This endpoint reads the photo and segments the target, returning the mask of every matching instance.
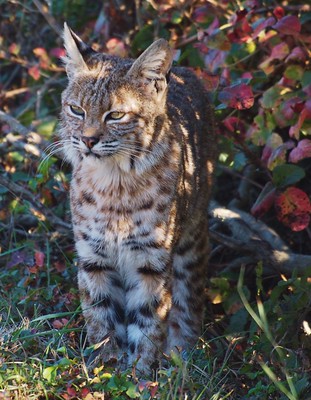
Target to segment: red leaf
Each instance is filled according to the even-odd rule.
[[[254,30],[252,37],[253,39],[257,38],[260,33],[268,27],[269,27],[275,24],[275,20],[276,21],[274,17],[270,17],[253,26]]]
[[[286,57],[285,62],[294,61],[300,61],[304,62],[306,60],[307,56],[307,55],[304,49],[298,46],[291,50],[290,54]]]
[[[52,327],[53,325],[54,329],[61,329],[63,326],[62,322],[60,320],[56,320],[52,322]]]
[[[35,80],[39,80],[40,78],[40,74],[41,76],[40,70],[38,65],[34,65],[36,66],[33,66],[29,68],[28,67],[28,72],[31,77]]]
[[[194,71],[197,76],[202,82],[205,88],[209,91],[216,91],[219,86],[219,76],[217,75],[212,75],[208,73],[204,70],[200,68],[195,70]]]
[[[301,113],[302,109],[303,110],[305,103],[305,101],[303,101],[299,98],[295,98],[298,99],[300,99],[295,103],[291,106],[291,107],[295,113]]]
[[[285,13],[284,8],[280,7],[282,6],[277,6],[273,11],[274,16],[279,20],[280,19],[283,17],[284,17]]]
[[[246,0],[244,4],[246,8],[251,9],[255,9],[261,6],[261,2],[258,0]]]
[[[240,10],[236,11],[237,18],[237,22],[245,18],[245,17],[248,13],[249,12],[245,9]]]
[[[69,323],[68,319],[64,318],[60,319],[57,319],[52,322],[52,327],[53,325],[54,329],[61,329]]]
[[[288,54],[289,52],[289,48],[287,44],[285,43],[281,43],[273,47],[270,58],[272,60],[276,60],[274,59],[280,60],[284,59]]]
[[[77,395],[77,393],[75,389],[76,388],[71,387],[73,386],[68,386],[67,388],[67,392],[69,396],[74,397],[78,396]]]
[[[247,21],[246,22],[246,23],[237,28],[234,29],[233,32],[228,33],[228,35],[227,36],[230,41],[230,42],[237,43],[243,43],[249,40],[250,39],[250,35],[248,34],[251,30],[251,29]]]
[[[39,63],[41,68],[46,68],[48,67],[50,63],[50,59],[48,55],[46,50],[44,48],[40,47],[33,49],[33,54],[34,52],[35,56],[39,58]]]
[[[141,392],[146,389],[150,391],[149,392],[151,396],[151,398],[154,398],[158,390],[158,382],[146,381],[140,381],[138,385],[138,390]]]
[[[310,221],[311,205],[310,200],[307,194],[303,191],[295,187],[289,187],[282,193],[276,197],[275,202],[275,206],[278,219],[285,225],[290,227],[294,231],[300,231],[308,227]]]
[[[37,274],[39,269],[40,268],[36,265],[35,265],[31,267],[28,267],[28,271],[33,274]]]
[[[307,100],[299,116],[297,123],[290,128],[289,132],[289,136],[292,137],[296,138],[298,140],[299,138],[300,130],[306,118],[307,119],[311,119],[311,100]]]
[[[215,73],[218,69],[219,68],[224,66],[225,60],[227,56],[227,52],[225,51],[220,50],[216,49],[210,49],[207,55],[205,56],[204,61],[207,71],[211,73]]]
[[[300,98],[296,96],[284,101],[281,105],[281,111],[282,115],[279,117],[284,120],[291,120],[294,116],[298,109],[301,111],[304,105],[304,102],[302,102],[301,98]],[[302,104],[302,107],[299,106]]]
[[[90,392],[91,391],[87,388],[85,387],[81,389],[80,394],[82,398],[85,398]]]
[[[301,24],[299,18],[296,16],[286,16],[282,18],[274,25],[273,24],[273,28],[279,32],[288,35],[296,35],[300,32],[301,28]]]
[[[219,93],[218,97],[221,102],[228,105],[229,107],[241,110],[243,109],[247,109],[252,107],[254,103],[254,98],[251,87],[243,83],[229,87],[226,87]]]
[[[62,272],[66,270],[66,266],[65,262],[57,260],[54,264],[54,266],[57,272],[61,273]]]
[[[285,218],[283,222],[284,224],[289,226],[293,231],[297,232],[305,229],[309,226],[310,220],[310,215],[308,214],[301,214],[295,215],[297,214],[292,214],[287,217],[289,218]]]
[[[10,53],[16,56],[19,54],[20,50],[20,45],[15,43],[12,43],[9,47],[8,49]]]
[[[293,163],[296,163],[302,159],[311,157],[311,140],[307,139],[301,139],[303,140],[299,141],[297,147],[292,150],[289,155],[289,161]]]
[[[210,15],[211,9],[212,8],[208,5],[205,5],[195,8],[191,16],[191,20],[197,23],[206,23],[208,20]]]
[[[127,50],[126,50],[124,42],[119,39],[115,38],[110,38],[106,44],[109,54],[112,54],[121,57],[126,57],[127,55]]]
[[[43,252],[37,251],[35,253],[35,262],[38,267],[43,267],[44,263],[45,255]]]
[[[271,72],[270,64],[275,60],[282,60],[288,55],[290,51],[288,45],[284,42],[282,42],[272,48],[271,55],[262,62],[260,63],[259,67],[262,69],[268,74]]]
[[[261,217],[268,212],[274,203],[275,197],[276,188],[274,186],[271,182],[268,182],[262,190],[257,199],[255,203],[251,209],[251,213],[254,217],[259,218]]]
[[[65,56],[65,49],[61,48],[52,48],[49,53],[52,56],[57,58],[61,58],[61,57]]]
[[[41,57],[48,57],[47,54],[46,50],[44,48],[40,47],[33,49],[33,53],[38,57],[40,58]]]
[[[227,117],[227,118],[222,121],[224,122],[222,122],[229,132],[237,134],[243,138],[245,137],[246,133],[246,128],[244,122],[240,119],[236,117],[232,116],[231,117]]]

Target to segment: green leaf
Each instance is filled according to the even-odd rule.
[[[173,12],[171,19],[171,22],[174,24],[180,24],[182,22],[183,16],[180,12]]]
[[[57,365],[64,367],[70,366],[73,363],[67,358],[64,357],[60,359],[57,363]]]
[[[20,153],[15,151],[13,152],[9,152],[10,156],[14,162],[19,163],[17,162],[22,162],[24,160],[24,156]]]
[[[284,164],[276,166],[273,170],[273,176],[272,180],[276,187],[280,188],[285,186],[292,185],[298,182],[305,177],[305,170],[300,167],[295,165],[289,164]]]
[[[311,84],[311,71],[305,71],[304,73],[301,81],[302,87],[306,87]]]
[[[30,178],[29,173],[27,173],[20,171],[18,171],[12,174],[12,180],[15,182],[19,181],[28,182]]]
[[[238,171],[240,171],[244,168],[248,161],[248,160],[244,153],[240,152],[239,152],[234,155],[234,160],[232,166],[232,168]]]
[[[289,65],[286,69],[284,73],[284,76],[289,79],[300,81],[302,78],[304,74],[304,70],[302,66],[298,65]]]
[[[39,164],[38,168],[38,172],[42,174],[42,176],[41,177],[37,177],[40,182],[42,181],[49,176],[49,170],[51,166],[57,162],[57,159],[54,157],[50,157],[45,159]]]
[[[240,309],[234,313],[230,319],[230,321],[228,329],[229,332],[243,332],[248,322],[248,316],[249,318],[247,311],[243,308]]]
[[[264,92],[263,97],[262,95],[261,103],[264,109],[265,108],[269,108],[267,109],[274,108],[281,102],[282,95],[281,97],[281,94],[282,88],[277,86],[273,86]]]
[[[46,121],[44,122],[39,125],[38,125],[37,129],[38,133],[42,135],[47,138],[50,138],[51,134],[54,133],[55,128],[57,120],[56,119],[52,119],[48,121]]]
[[[182,359],[180,355],[174,351],[171,351],[170,356],[171,354],[172,361],[174,364],[175,365],[179,367],[180,368],[182,368],[183,364],[183,363]]]
[[[3,194],[7,193],[9,190],[5,187],[1,185],[0,186],[0,195]]]
[[[47,381],[51,383],[52,382],[55,380],[57,373],[57,371],[58,367],[56,366],[50,366],[52,367],[48,367],[43,370],[43,376]]]
[[[128,396],[133,399],[138,397],[140,396],[138,392],[136,390],[136,385],[135,385],[131,382],[128,383],[129,386],[126,392],[127,396]]]

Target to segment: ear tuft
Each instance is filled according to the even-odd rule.
[[[142,78],[149,81],[152,80],[161,80],[168,74],[171,67],[173,58],[172,51],[168,43],[165,39],[159,39],[149,46],[140,56],[133,64],[129,72],[129,73],[137,78]]]
[[[63,58],[66,68],[68,75],[71,75],[84,70],[88,70],[86,61],[88,56],[92,53],[94,53],[94,50],[86,44],[70,29],[66,23],[64,23],[64,30],[63,34],[64,42],[64,46],[66,50],[67,55]]]

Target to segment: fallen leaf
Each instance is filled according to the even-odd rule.
[[[45,254],[43,252],[37,251],[36,251],[34,256],[35,258],[35,264],[39,267],[43,267],[45,258]]]

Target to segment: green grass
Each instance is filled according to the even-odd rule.
[[[309,385],[308,375],[303,369],[293,351],[278,346],[271,331],[266,313],[269,309],[268,305],[257,301],[257,311],[249,304],[241,276],[239,281],[238,290],[244,305],[239,312],[247,310],[249,315],[255,320],[255,325],[249,325],[250,329],[239,335],[225,329],[223,335],[217,335],[215,328],[219,329],[220,324],[207,325],[206,332],[185,361],[177,354],[168,357],[166,365],[159,369],[150,381],[135,378],[135,370],[120,371],[113,364],[99,365],[90,370],[86,365],[87,354],[92,350],[87,346],[75,280],[75,271],[67,256],[63,252],[64,262],[69,268],[58,267],[63,264],[53,258],[53,251],[57,251],[58,246],[46,246],[45,261],[41,267],[25,263],[26,257],[23,262],[11,266],[10,257],[18,251],[36,252],[32,246],[16,246],[16,252],[6,252],[0,261],[7,257],[7,266],[2,266],[0,272],[0,399],[128,399],[132,398],[147,399],[188,399],[199,400],[244,399],[304,399],[303,392]],[[270,361],[266,358],[270,352]]]

